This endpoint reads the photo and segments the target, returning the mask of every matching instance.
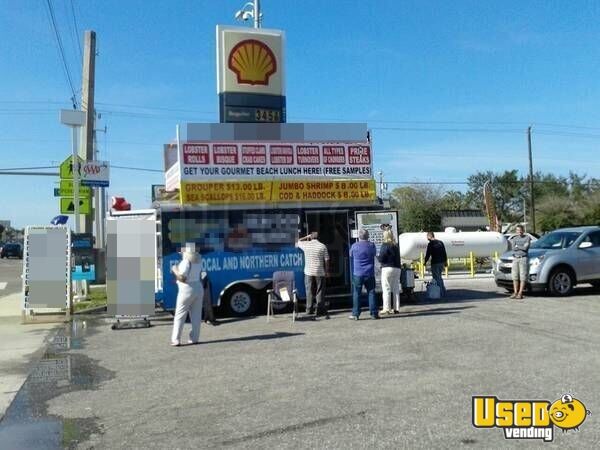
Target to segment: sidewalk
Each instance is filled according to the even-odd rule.
[[[43,324],[21,325],[21,293],[16,293],[0,298],[0,421],[4,415],[6,410],[25,381],[31,369],[43,354],[47,337],[52,330],[62,324]]]

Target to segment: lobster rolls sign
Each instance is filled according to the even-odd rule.
[[[373,178],[371,148],[369,143],[299,143],[215,142],[189,142],[182,145],[180,174],[182,182],[266,179],[277,180],[326,178],[359,180]]]
[[[246,28],[217,26],[217,93],[240,93],[263,94],[278,96],[284,96],[283,38],[283,32],[279,30],[263,29],[250,29]]]

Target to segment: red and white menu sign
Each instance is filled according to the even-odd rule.
[[[239,179],[296,179],[319,178],[358,179],[372,179],[372,156],[370,143],[355,143],[307,142],[303,143],[239,142],[187,142],[182,145],[182,155],[179,167],[182,181],[234,180]]]

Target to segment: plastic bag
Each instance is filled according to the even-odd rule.
[[[431,280],[433,281],[427,283],[426,292],[427,290],[427,298],[433,300],[442,298],[441,297],[441,291],[440,287],[435,280]]]

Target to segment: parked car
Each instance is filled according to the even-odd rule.
[[[8,243],[4,244],[0,250],[0,258],[5,258],[12,257],[23,258],[23,251],[21,245],[17,243]]]
[[[600,226],[588,226],[559,229],[545,235],[531,244],[529,252],[529,276],[527,287],[530,291],[549,291],[551,295],[564,296],[569,295],[578,283],[589,283],[600,289]],[[494,271],[496,285],[512,290],[513,286],[511,275],[513,255],[509,249],[497,262]]]

